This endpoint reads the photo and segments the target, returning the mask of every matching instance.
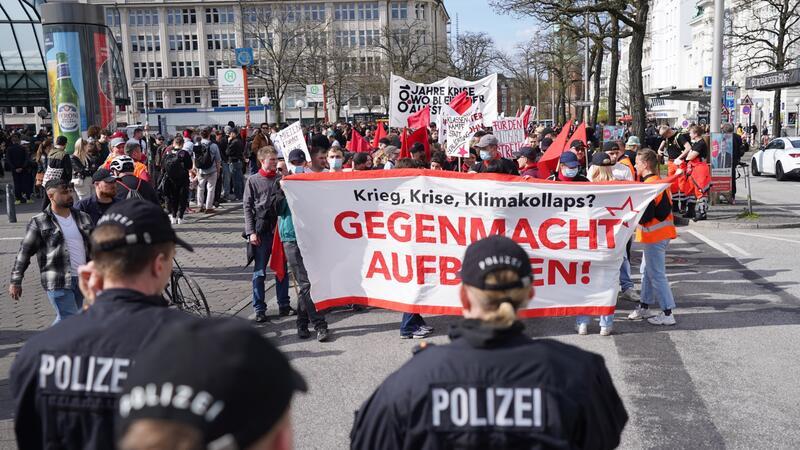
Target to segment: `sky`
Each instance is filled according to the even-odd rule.
[[[518,19],[511,15],[501,15],[496,13],[487,0],[443,0],[451,19],[451,31],[454,35],[456,31],[456,19],[458,15],[459,29],[462,33],[466,31],[477,32],[485,32],[494,39],[496,46],[503,51],[511,51],[517,43],[524,42],[530,38],[535,29],[534,18],[526,18]]]

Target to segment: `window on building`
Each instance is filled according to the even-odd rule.
[[[407,19],[408,17],[407,2],[403,1],[392,1],[391,4],[391,19]]]
[[[200,77],[200,66],[198,61],[171,61],[171,77]]]
[[[337,30],[335,33],[335,43],[337,47],[355,47],[357,44],[356,30]]]
[[[162,66],[162,62],[135,62],[132,64],[133,72],[133,79],[152,78],[163,78]]]
[[[117,9],[112,7],[105,8],[106,22],[107,27],[119,27],[121,22],[119,13]]]
[[[256,106],[260,105],[260,99],[266,95],[266,88],[249,88],[248,91],[249,104],[252,106]]]
[[[380,59],[379,57],[367,56],[369,57],[362,57],[360,67],[361,72],[365,74],[373,74],[378,73],[379,69],[379,65]]]
[[[421,20],[425,20],[426,18],[426,5],[423,3],[416,3],[415,8],[415,15],[416,19]]]
[[[231,6],[229,7],[214,7],[205,9],[206,23],[211,24],[221,23],[225,24],[225,23],[229,24],[235,22],[234,8]]]
[[[173,91],[174,100],[174,104],[179,105],[201,105],[201,90],[177,90]]]
[[[129,12],[129,25],[136,26],[147,26],[158,25],[158,9],[131,9]]]
[[[219,94],[217,89],[213,89],[211,90],[210,91],[210,103],[212,107],[218,107],[220,106],[219,101]]]
[[[245,35],[244,44],[245,47],[249,47],[255,50],[263,49],[267,48],[267,45],[272,46],[272,33],[263,32],[259,32],[258,34],[253,33],[249,33]]]
[[[235,33],[217,33],[213,34],[207,34],[207,49],[212,50],[227,49],[231,49],[236,48]]]
[[[226,67],[225,63],[222,61],[208,61],[208,76],[212,77],[216,77],[217,75],[217,71],[222,69],[222,68]]]
[[[426,43],[427,45],[427,34],[426,30],[422,29],[419,29],[415,31],[416,39],[416,43],[425,45]]]
[[[175,8],[168,10],[168,24],[173,25],[177,25],[196,24],[197,21],[196,16],[196,10],[193,8]]]
[[[303,5],[303,16],[304,20],[309,21],[325,21],[325,3],[308,3]]]
[[[169,49],[173,51],[179,51],[198,50],[198,38],[196,34],[185,34],[181,35],[168,35],[169,45]]]
[[[325,47],[327,44],[327,36],[326,32],[322,31],[310,31],[304,33],[304,35],[307,45],[317,47]]]
[[[248,23],[267,23],[271,21],[272,12],[271,8],[268,4],[267,6],[251,7],[243,8],[242,12],[243,16],[243,20]]]
[[[136,102],[136,106],[137,110],[144,110],[144,92],[142,91],[137,91],[135,92]]]
[[[379,30],[359,30],[359,47],[368,47],[377,46],[380,42],[379,34],[380,35]]]
[[[408,45],[410,40],[410,29],[400,29],[392,31],[392,33],[394,42],[401,45]]]
[[[131,47],[131,52],[145,52],[160,51],[160,39],[158,35],[151,35],[130,35]]]
[[[378,2],[363,2],[358,4],[358,20],[379,20],[379,6]]]
[[[335,4],[334,15],[334,19],[343,21],[356,20],[356,8],[355,3],[349,2],[347,3],[339,3]]]

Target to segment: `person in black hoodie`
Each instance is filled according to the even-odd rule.
[[[26,148],[20,144],[20,139],[18,135],[14,134],[9,139],[10,144],[6,149],[6,162],[12,174],[16,201],[21,204],[26,202],[31,199],[33,190],[34,172],[35,167]]]

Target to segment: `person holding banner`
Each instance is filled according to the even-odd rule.
[[[547,180],[554,181],[579,182],[588,182],[589,180],[584,176],[579,173],[580,167],[577,155],[574,152],[566,151],[561,154],[560,160],[559,158],[560,165],[558,173],[550,176]]]
[[[514,152],[513,156],[516,157],[519,168],[520,175],[524,177],[535,178],[539,178],[539,173],[536,150],[532,147],[526,146],[522,146],[518,151]]]
[[[532,269],[529,254],[508,237],[493,235],[469,244],[463,258],[459,296],[464,320],[450,331],[451,344],[419,346],[411,360],[387,378],[357,412],[351,433],[351,449],[396,449],[577,448],[611,449],[617,446],[628,415],[601,356],[549,339],[532,339],[525,334],[525,327],[517,318],[517,312],[530,302],[534,294]]]
[[[659,147],[658,152],[659,156],[666,157],[668,168],[668,176],[671,177],[680,169],[685,172],[685,166],[681,167],[675,164],[675,160],[685,151],[691,151],[691,142],[688,133],[679,133],[666,125],[659,127],[659,133],[663,140]],[[676,177],[674,181],[671,183],[670,190],[672,198],[673,212],[678,212],[685,209],[684,205],[685,201],[683,194],[684,186],[686,182],[685,177]]]
[[[509,159],[502,158],[498,150],[499,141],[493,134],[484,134],[475,146],[479,150],[481,162],[473,165],[470,171],[477,173],[486,172],[490,161],[493,160],[498,160],[498,164],[502,167],[502,172],[514,175],[519,175],[519,171],[517,165]]]
[[[665,258],[667,246],[671,240],[677,237],[672,211],[671,200],[663,191],[649,204],[642,217],[636,230],[636,241],[644,244],[643,257],[641,267],[642,278],[641,299],[639,304],[633,312],[629,314],[628,319],[634,320],[647,318],[649,323],[656,325],[675,325],[676,321],[672,310],[675,308],[675,301],[666,274],[666,267]],[[636,160],[636,168],[644,183],[658,183],[660,179],[657,154],[649,149],[639,151]],[[663,311],[654,316],[649,312],[649,306],[657,299]]]

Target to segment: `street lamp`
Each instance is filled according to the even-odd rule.
[[[343,108],[345,115],[346,122],[349,122],[348,114],[349,112],[349,104],[345,104]]]
[[[299,109],[299,117],[301,125],[302,125],[302,110],[305,106],[305,102],[301,99],[299,99],[295,102],[295,106]]]
[[[761,123],[763,120],[762,103],[758,102],[756,105],[759,112],[759,115],[757,125],[758,132],[757,132],[755,137],[757,142],[758,142],[759,136],[759,132],[760,134],[762,132],[761,127]]]
[[[264,119],[266,123],[269,123],[268,116],[268,107],[270,103],[270,98],[267,96],[263,96],[260,100],[260,104],[264,106]]]
[[[800,136],[800,98],[796,98],[794,101],[796,108],[795,125],[796,123],[796,136]]]

